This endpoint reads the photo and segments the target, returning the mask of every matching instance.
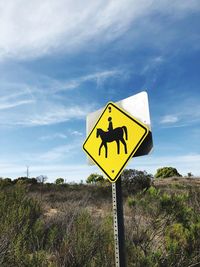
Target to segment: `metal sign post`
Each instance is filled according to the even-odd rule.
[[[125,245],[124,230],[124,226],[123,207],[122,195],[121,180],[121,176],[119,176],[118,180],[114,183],[112,183],[112,189],[113,209],[113,214],[114,228],[114,232],[115,252],[115,261],[116,267],[124,267],[126,266],[125,255]]]

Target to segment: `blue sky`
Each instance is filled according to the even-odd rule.
[[[0,3],[0,145],[1,149],[0,160],[0,176],[14,178],[25,175],[27,166],[29,166],[30,176],[47,175],[49,181],[53,181],[58,177],[64,177],[68,182],[84,180],[91,172],[99,172],[96,167],[87,166],[86,157],[81,147],[86,135],[85,123],[86,115],[106,105],[108,101],[118,101],[144,90],[148,91],[154,144],[153,154],[132,160],[127,167],[147,171],[154,174],[159,167],[168,166],[176,167],[181,174],[185,175],[189,172],[200,176],[200,89],[200,34],[199,30],[200,20],[200,4],[198,0],[151,1],[137,0],[116,1],[89,0],[85,1],[53,0],[34,1],[16,0]]]

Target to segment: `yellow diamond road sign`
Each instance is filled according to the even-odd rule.
[[[111,102],[109,102],[103,111],[95,125],[85,141],[83,145],[83,149],[89,156],[100,168],[106,175],[111,182],[115,182],[123,170],[130,159],[140,146],[147,135],[149,131],[148,127],[144,124],[128,114],[124,110],[120,108],[115,104]]]

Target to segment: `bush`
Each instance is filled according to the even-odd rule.
[[[151,185],[151,181],[153,177],[150,173],[149,175],[146,171],[140,171],[133,169],[125,169],[122,173],[122,183],[124,190],[128,192],[130,195],[130,193],[134,193],[141,190],[148,189]]]
[[[35,178],[19,177],[18,178],[13,180],[13,184],[37,184],[37,179]]]
[[[147,266],[152,267],[181,266],[185,267],[190,266],[199,266],[200,256],[200,216],[194,211],[193,206],[189,206],[189,198],[188,194],[177,194],[162,192],[151,186],[146,192],[140,192],[133,197],[128,199],[129,208],[133,211],[129,215],[134,214],[131,221],[129,217],[129,225],[126,226],[127,232],[127,246],[129,266]]]
[[[6,179],[0,178],[0,188],[1,188],[12,185],[12,180],[9,178],[4,178]]]
[[[44,259],[41,252],[41,248],[36,245],[41,238],[42,241],[42,237],[38,231],[37,225],[41,214],[41,210],[39,204],[26,196],[26,192],[22,186],[16,186],[0,192],[0,258],[0,266],[41,266],[41,262],[45,260]]]
[[[95,173],[91,174],[90,174],[86,181],[86,183],[91,184],[101,183],[105,181],[103,180],[105,180],[103,176]]]
[[[165,167],[157,169],[157,171],[155,175],[155,178],[161,178],[176,177],[181,177],[182,175],[178,173],[177,169],[172,167]]]
[[[62,178],[57,178],[55,182],[57,185],[62,184],[64,183],[64,179]]]

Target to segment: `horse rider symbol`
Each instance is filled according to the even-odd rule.
[[[105,149],[105,155],[106,159],[108,155],[108,150],[107,143],[109,143],[115,141],[117,144],[117,154],[120,154],[120,143],[121,141],[124,146],[124,151],[126,155],[127,153],[127,146],[123,136],[125,132],[125,138],[127,141],[128,137],[127,126],[118,127],[113,129],[113,126],[112,119],[110,116],[108,119],[109,124],[108,129],[108,131],[105,131],[99,128],[97,129],[96,136],[98,139],[99,135],[102,141],[99,148],[99,157],[101,154],[101,149],[104,145]]]

